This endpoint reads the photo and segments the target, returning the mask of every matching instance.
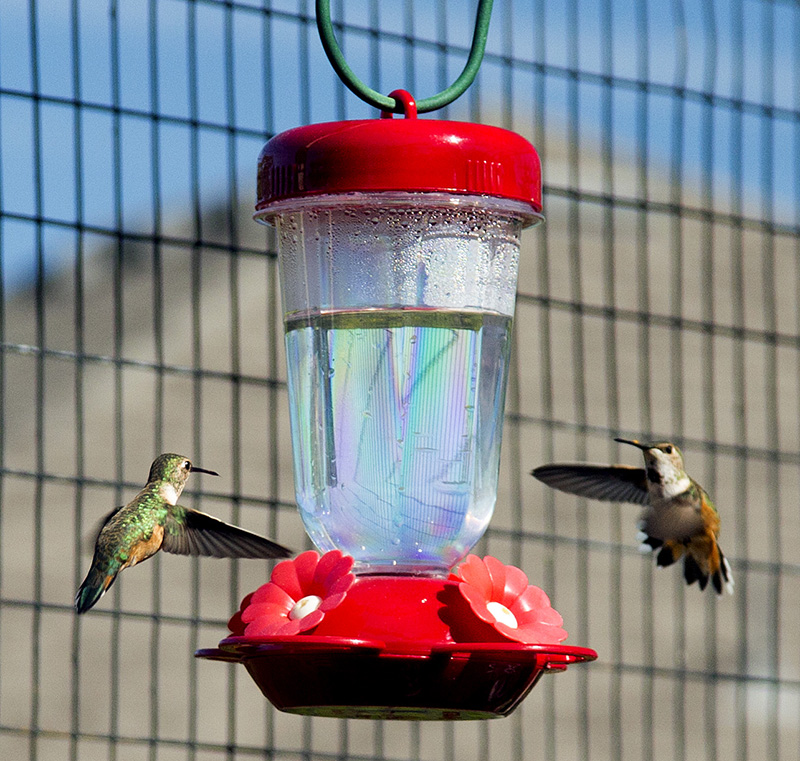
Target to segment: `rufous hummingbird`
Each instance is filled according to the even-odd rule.
[[[708,494],[685,471],[680,449],[670,442],[648,444],[616,437],[615,441],[635,446],[644,452],[645,468],[624,465],[550,464],[533,469],[532,475],[547,485],[565,492],[599,500],[636,503],[645,506],[639,525],[642,552],[658,551],[657,566],[669,566],[684,556],[684,577],[688,585],[696,582],[704,590],[710,578],[717,593],[722,594],[723,588],[732,594],[734,584],[729,564],[718,544],[720,524],[719,514]]]
[[[150,557],[160,550],[180,555],[200,555],[226,558],[283,558],[293,554],[290,550],[268,539],[224,522],[206,514],[177,504],[190,473],[197,472],[218,476],[216,472],[195,466],[185,456],[165,452],[156,458],[151,466],[146,486],[126,505],[115,509],[104,519],[96,539],[91,567],[75,598],[75,608],[79,614],[89,610],[112,585],[119,572]]]

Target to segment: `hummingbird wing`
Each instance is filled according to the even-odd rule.
[[[97,544],[97,541],[104,527],[108,524],[111,519],[123,506],[120,506],[113,509],[100,520],[97,523],[92,533],[85,536],[83,544],[83,549],[89,554],[93,553]]]
[[[548,464],[534,469],[531,473],[534,477],[551,487],[565,492],[589,498],[606,501],[627,502],[643,505],[650,505],[645,469],[622,465],[607,466],[587,464]]]
[[[284,558],[293,555],[292,551],[264,537],[224,522],[205,513],[176,505],[170,508],[165,524],[162,548],[166,552],[185,555],[199,555],[223,558]]]

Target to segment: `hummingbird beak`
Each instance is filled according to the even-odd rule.
[[[621,438],[615,438],[614,441],[631,445],[640,449],[643,451],[647,451],[651,448],[649,446],[640,442],[636,440],[629,440]]]
[[[193,465],[191,467],[191,472],[196,472],[203,473],[215,476],[219,476],[219,473]]]

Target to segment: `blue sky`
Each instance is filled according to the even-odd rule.
[[[30,277],[36,244],[34,219],[38,213],[58,223],[45,231],[47,254],[57,266],[58,251],[78,213],[87,226],[113,230],[118,216],[125,231],[153,233],[156,216],[192,208],[194,188],[202,204],[253,193],[256,157],[265,134],[312,121],[373,116],[375,112],[339,86],[324,57],[315,29],[297,22],[298,8],[313,12],[313,2],[272,2],[273,15],[266,19],[259,0],[240,0],[231,9],[216,0],[76,0],[78,27],[73,28],[73,0],[7,0],[0,5],[0,210],[6,214],[0,230],[6,285],[20,284]],[[481,71],[479,109],[469,92],[440,117],[498,122],[510,117],[511,126],[533,140],[535,119],[547,134],[566,133],[573,118],[582,143],[599,145],[609,112],[618,160],[637,159],[645,147],[651,172],[668,172],[675,159],[675,119],[682,118],[680,158],[686,182],[700,188],[705,177],[712,180],[715,204],[732,210],[740,181],[746,215],[769,214],[779,224],[800,225],[800,172],[796,158],[800,143],[800,7],[792,2],[745,0],[553,0],[510,3],[496,0],[486,60]],[[347,33],[343,44],[352,67],[376,90],[408,87],[421,99],[450,83],[463,66],[464,56],[453,51],[442,68],[433,43],[469,44],[475,2],[415,3],[409,16],[406,4],[344,0],[344,21],[363,28],[375,22],[389,34],[410,32],[424,41],[409,58],[399,37],[375,45],[365,33]],[[514,57],[510,101],[503,98],[505,55]],[[543,113],[537,112],[536,83],[544,81]],[[31,7],[36,18],[37,56],[31,41]],[[153,110],[161,116],[156,130],[149,115]],[[29,97],[37,80],[41,101]],[[76,119],[75,99],[87,104]],[[646,98],[637,82],[651,83]],[[676,100],[677,88],[684,88],[686,100]],[[229,139],[228,125],[238,130],[236,139]]]

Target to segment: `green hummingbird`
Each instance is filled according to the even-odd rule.
[[[640,548],[644,553],[659,550],[656,561],[658,566],[669,566],[684,556],[684,577],[688,585],[696,582],[704,590],[710,578],[717,593],[722,595],[723,587],[732,594],[734,585],[730,567],[718,544],[720,521],[717,509],[704,489],[686,473],[681,452],[673,443],[665,442],[648,444],[616,437],[615,441],[637,447],[644,453],[645,467],[639,468],[626,465],[550,464],[533,469],[532,475],[549,486],[565,492],[600,500],[635,503],[644,506],[639,525]]]
[[[258,535],[224,522],[206,514],[177,504],[190,473],[197,472],[218,476],[216,472],[195,466],[187,457],[178,454],[166,453],[157,457],[151,466],[146,486],[127,504],[112,511],[103,521],[96,539],[92,564],[76,595],[75,608],[79,614],[88,611],[112,585],[119,572],[152,556],[160,550],[175,554],[238,558],[284,558],[293,554],[287,548]]]

